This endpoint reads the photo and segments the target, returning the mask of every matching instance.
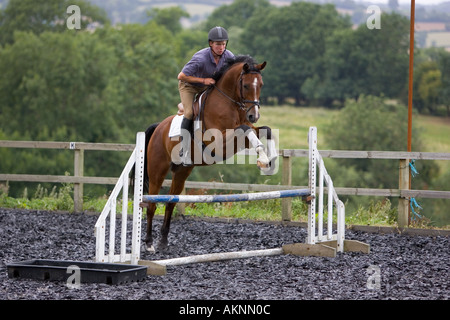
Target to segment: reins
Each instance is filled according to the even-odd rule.
[[[238,105],[241,110],[245,110],[247,114],[251,109],[252,109],[257,106],[259,109],[260,105],[260,101],[258,100],[249,100],[243,99],[242,77],[244,74],[260,74],[259,72],[253,71],[252,71],[245,73],[242,71],[240,75],[239,81],[240,91],[240,101],[235,100],[220,89],[214,84],[212,86],[216,89],[224,96],[231,101],[237,105]],[[246,108],[246,103],[252,103],[251,107]]]

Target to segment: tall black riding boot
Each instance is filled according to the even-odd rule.
[[[193,120],[184,117],[181,124],[181,147],[179,155],[180,155],[181,162],[183,166],[191,166],[192,164],[191,156],[190,152],[191,148],[190,149],[191,140],[193,129]]]

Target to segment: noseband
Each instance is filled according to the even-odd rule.
[[[244,110],[245,110],[246,114],[251,111],[254,107],[256,107],[260,108],[260,100],[249,100],[243,99],[243,90],[242,79],[243,75],[248,74],[260,74],[260,72],[254,71],[246,72],[245,74],[244,70],[243,70],[240,75],[239,79],[240,93],[240,100],[238,101],[235,100],[229,96],[221,90],[214,84],[213,86],[223,95],[231,101],[239,106],[239,109]],[[246,103],[250,103],[252,104],[250,107],[246,108]]]

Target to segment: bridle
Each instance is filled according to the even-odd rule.
[[[236,101],[221,90],[214,84],[212,86],[216,89],[223,95],[227,98],[234,103],[239,106],[239,109],[243,110],[247,113],[251,111],[254,107],[256,107],[260,108],[260,100],[251,100],[243,99],[243,90],[242,79],[243,75],[248,74],[260,74],[260,72],[256,71],[243,72],[245,71],[243,69],[242,71],[239,78],[240,93],[240,97],[239,101]],[[249,103],[253,104],[251,106],[247,108],[246,104],[248,104]]]

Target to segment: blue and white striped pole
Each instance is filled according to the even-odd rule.
[[[286,190],[239,194],[215,195],[143,195],[143,202],[158,203],[201,203],[224,202],[232,202],[247,201],[271,199],[294,197],[310,196],[310,189],[293,189],[291,190]]]

